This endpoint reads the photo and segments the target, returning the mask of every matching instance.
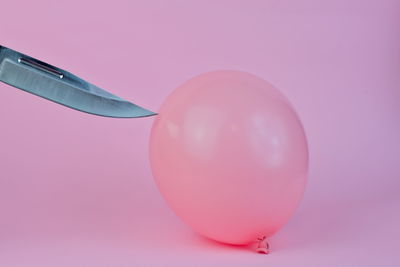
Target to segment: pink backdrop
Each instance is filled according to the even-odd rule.
[[[98,85],[155,111],[172,89],[194,75],[217,69],[243,70],[261,76],[282,90],[297,109],[308,135],[311,156],[310,177],[305,196],[300,208],[287,226],[270,240],[273,250],[271,255],[265,256],[253,253],[247,248],[221,245],[197,236],[170,211],[159,194],[151,177],[148,158],[148,138],[153,118],[130,120],[107,119],[72,111],[0,83],[0,163],[0,266],[96,266],[283,266],[399,266],[400,182],[399,142],[400,82],[400,1],[388,0],[211,1],[49,1],[13,1],[1,1],[0,43],[64,68]]]

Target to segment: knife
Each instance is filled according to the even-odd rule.
[[[106,91],[64,70],[0,45],[0,81],[17,88],[73,109],[91,114],[108,117],[119,118],[131,118],[144,117],[156,115],[156,113],[143,108]]]

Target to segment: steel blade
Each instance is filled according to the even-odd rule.
[[[33,94],[63,105],[83,112],[101,116],[121,118],[130,118],[151,116],[156,114],[110,93],[66,71],[10,49],[0,46],[0,81]]]

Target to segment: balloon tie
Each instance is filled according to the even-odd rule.
[[[258,245],[256,251],[261,254],[269,254],[270,250],[269,252],[269,243],[267,241],[266,236],[265,236],[261,238],[258,238]]]

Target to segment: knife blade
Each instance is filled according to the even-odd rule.
[[[108,117],[119,118],[131,118],[144,117],[156,115],[156,113],[141,107],[106,91],[64,70],[24,54],[18,52],[4,46],[0,46],[0,81],[17,88],[57,103],[73,109],[91,114]]]

